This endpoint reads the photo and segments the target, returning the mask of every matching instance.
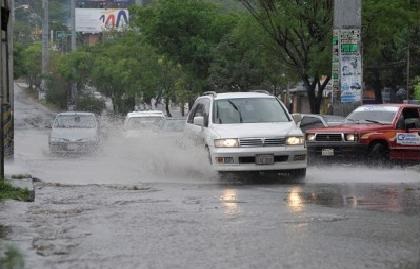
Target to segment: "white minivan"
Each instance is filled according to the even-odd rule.
[[[185,128],[186,135],[202,143],[208,151],[210,162],[216,171],[223,172],[250,171],[267,171],[280,172],[285,171],[296,177],[302,178],[306,175],[307,159],[307,152],[304,137],[301,131],[296,125],[283,103],[276,98],[263,91],[256,92],[233,92],[223,93],[207,92],[196,100],[188,116]]]

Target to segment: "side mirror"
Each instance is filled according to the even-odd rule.
[[[302,115],[300,114],[292,114],[292,117],[296,124],[300,122],[302,119]]]
[[[200,116],[196,116],[198,117],[194,117],[193,121],[194,125],[203,126],[204,126],[204,117]]]

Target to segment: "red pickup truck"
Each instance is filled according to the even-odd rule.
[[[385,104],[381,105],[364,105],[357,108],[348,116],[343,124],[337,126],[309,129],[306,133],[306,142],[310,161],[318,158],[331,160],[350,157],[362,160],[366,158],[373,160],[399,160],[420,162],[420,105],[404,104]]]

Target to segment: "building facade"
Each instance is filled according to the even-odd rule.
[[[13,74],[13,16],[14,0],[0,0],[1,7],[0,18],[1,23],[0,68],[0,127],[0,141],[3,141],[3,146],[0,147],[1,169],[3,169],[3,163],[4,157],[9,157],[13,156],[13,150],[14,146],[13,139],[13,132],[14,128],[13,121],[13,87],[14,83]]]

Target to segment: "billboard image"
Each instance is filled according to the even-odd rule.
[[[76,20],[76,32],[93,33],[99,33],[105,31],[122,31],[128,27],[129,18],[128,9],[116,9],[94,8],[76,8],[75,12]]]

